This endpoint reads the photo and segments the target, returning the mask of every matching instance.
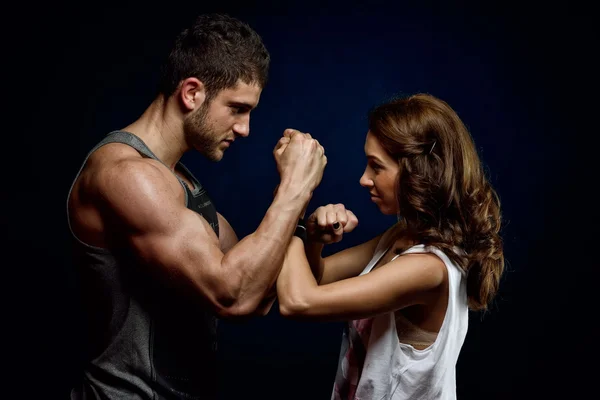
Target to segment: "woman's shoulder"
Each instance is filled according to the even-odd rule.
[[[376,251],[384,247],[389,247],[393,242],[393,241],[397,239],[402,231],[401,222],[399,221],[386,229],[379,235],[379,239]]]

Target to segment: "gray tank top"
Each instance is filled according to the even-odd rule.
[[[111,251],[85,244],[71,231],[74,241],[74,259],[79,281],[84,312],[86,353],[84,369],[81,379],[71,393],[71,399],[216,399],[217,342],[216,337],[217,319],[199,301],[164,283],[151,276],[143,265],[139,265],[127,250]],[[186,206],[202,215],[209,223],[218,237],[219,229],[216,211],[204,188],[183,164],[179,163],[178,168],[194,185],[193,191],[178,177],[186,192]],[[89,152],[75,178],[74,183],[92,153],[105,144],[119,142],[135,148],[142,156],[159,160],[138,136],[122,131],[115,131],[110,133]]]

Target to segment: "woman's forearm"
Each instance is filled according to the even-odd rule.
[[[321,280],[323,275],[324,267],[324,262],[322,256],[321,257],[323,247],[324,247],[322,243],[308,241],[304,246],[306,257],[311,270],[318,284]]]
[[[280,309],[283,315],[289,315],[298,313],[305,309],[308,305],[308,298],[312,290],[318,286],[317,282],[312,272],[305,254],[304,244],[301,239],[293,236],[286,253],[282,268],[277,280],[277,296],[279,301]]]

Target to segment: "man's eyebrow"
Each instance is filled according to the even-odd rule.
[[[255,108],[255,106],[249,103],[248,103],[241,101],[231,101],[229,102],[230,106],[232,106],[242,108],[244,109],[251,110]]]

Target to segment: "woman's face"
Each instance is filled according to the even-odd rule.
[[[368,189],[371,196],[371,200],[377,205],[382,213],[388,215],[395,215],[399,213],[397,198],[397,185],[400,168],[397,160],[388,154],[375,136],[368,131],[364,148],[367,159],[367,165],[365,170],[359,181],[362,186]]]

